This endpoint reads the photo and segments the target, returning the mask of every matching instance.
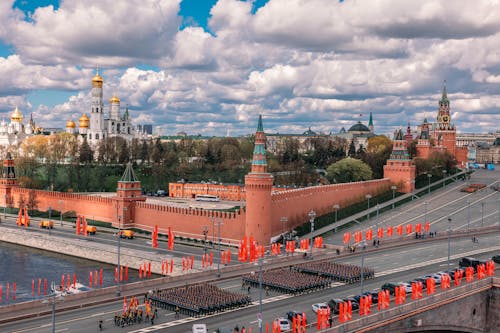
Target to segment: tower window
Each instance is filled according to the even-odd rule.
[[[95,137],[96,140],[99,140],[99,134],[96,134]]]

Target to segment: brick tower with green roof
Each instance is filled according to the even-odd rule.
[[[273,176],[267,172],[266,145],[266,137],[263,129],[262,116],[259,115],[257,130],[255,136],[255,141],[252,164],[250,173],[245,176],[246,207],[245,236],[252,237],[260,244],[270,244],[272,221],[271,193],[273,184]]]
[[[117,226],[119,223],[121,228],[128,228],[133,227],[134,222],[133,217],[135,214],[135,202],[140,201],[145,201],[146,197],[142,195],[141,182],[136,177],[131,164],[129,161],[126,166],[124,173],[117,185],[116,198],[116,218],[112,225]]]

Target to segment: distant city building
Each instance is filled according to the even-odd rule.
[[[355,146],[356,150],[358,150],[362,147],[366,148],[368,143],[368,139],[375,136],[372,113],[370,112],[368,127],[359,121],[351,127],[347,131],[343,128],[337,133],[323,134],[325,133],[317,133],[310,128],[301,134],[282,134],[278,133],[274,134],[266,133],[266,147],[268,151],[274,154],[281,152],[285,149],[286,140],[291,139],[297,140],[299,144],[298,151],[300,154],[313,149],[312,140],[322,138],[332,140],[336,138],[341,138],[346,140],[346,145],[345,149],[347,154],[350,143],[353,142]]]
[[[115,94],[109,99],[109,111],[106,115],[104,112],[103,91],[103,85],[104,81],[97,70],[95,75],[92,79],[92,93],[90,119],[85,112],[78,120],[78,130],[75,122],[71,118],[66,124],[66,132],[77,135],[82,138],[86,137],[89,144],[96,145],[101,141],[109,137],[121,137],[130,142],[133,138],[142,139],[147,137],[142,128],[133,126],[129,114],[128,107],[121,111],[120,100]]]

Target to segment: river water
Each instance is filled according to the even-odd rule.
[[[114,266],[107,264],[60,254],[2,242],[0,242],[0,285],[2,289],[0,306],[9,303],[26,301],[39,298],[43,298],[43,289],[44,279],[47,279],[47,293],[50,293],[50,285],[53,280],[57,286],[61,284],[61,275],[64,274],[66,282],[69,273],[73,284],[73,274],[76,273],[77,281],[84,285],[89,286],[89,272],[94,272],[103,269],[103,287],[115,285]],[[130,270],[128,276],[128,282],[133,282],[138,280],[138,274],[134,271]],[[32,279],[35,279],[35,297],[32,296]],[[40,296],[38,296],[38,279],[42,280]],[[14,301],[12,292],[14,282],[17,286]],[[6,299],[7,284],[9,284],[9,300]]]

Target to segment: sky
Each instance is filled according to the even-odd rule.
[[[120,98],[123,109],[127,105],[134,124],[152,124],[159,135],[174,135],[179,132],[209,136],[246,135],[255,132],[258,116],[262,113],[265,132],[271,133],[302,133],[309,128],[319,133],[336,133],[343,127],[347,129],[359,121],[366,124],[371,111],[376,134],[391,134],[397,128],[421,124],[425,118],[434,123],[445,79],[451,107],[452,121],[460,133],[500,132],[500,0],[400,0],[254,0],[0,0],[0,114],[7,119],[17,105],[26,119],[32,114],[38,126],[45,128],[64,127],[68,119],[76,120],[84,113],[90,114],[91,79],[98,65],[104,80],[104,96],[106,103],[114,93]]]

